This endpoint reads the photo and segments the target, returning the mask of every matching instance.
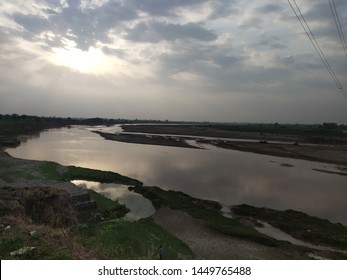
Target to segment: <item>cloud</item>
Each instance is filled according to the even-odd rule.
[[[316,1],[318,2],[314,2],[307,7],[306,8],[307,10],[305,14],[310,21],[323,22],[331,21],[332,19],[332,14],[330,10],[330,8],[329,1]],[[341,19],[344,19],[344,23],[346,19],[345,17],[346,15],[347,1],[335,0],[334,2],[338,11],[338,12],[341,16]]]
[[[281,42],[281,40],[278,36],[270,34],[265,33],[258,36],[257,42],[253,45],[256,47],[267,47],[273,49],[283,49],[287,48],[287,46],[286,44]]]
[[[209,16],[209,19],[214,20],[229,17],[239,12],[235,7],[235,1],[231,1],[231,0],[226,2],[220,1],[212,1],[210,4],[211,12]]]
[[[32,14],[26,15],[17,13],[13,15],[13,18],[15,22],[23,27],[26,31],[31,33],[35,35],[40,33],[44,30],[48,29],[50,25],[50,23],[47,19],[39,17],[36,15],[30,15]]]
[[[256,11],[260,13],[268,14],[273,13],[277,13],[283,11],[283,7],[282,6],[277,4],[274,4],[270,3],[272,4],[267,4],[257,8]]]
[[[172,118],[235,121],[241,120],[269,121],[290,120],[289,104],[301,111],[292,116],[293,122],[305,122],[304,117],[309,108],[319,108],[306,116],[311,120],[328,118],[340,121],[347,119],[347,113],[342,108],[343,98],[335,86],[286,1],[280,2],[254,0],[246,1],[237,0],[225,1],[203,0],[91,0],[39,0],[34,2],[15,0],[0,3],[0,60],[0,110],[40,114],[58,113],[58,104],[67,115],[92,116],[98,113],[112,117],[113,113],[120,117]],[[347,88],[347,67],[327,1],[319,0],[315,1],[301,0],[299,4],[330,63],[343,85]],[[335,0],[342,25],[347,27],[347,1]],[[80,99],[84,106],[78,105]]]
[[[209,0],[172,0],[168,1],[146,0],[130,0],[128,5],[132,5],[134,8],[147,13],[152,16],[171,16],[175,15],[174,11],[179,8],[183,8],[187,7],[192,8],[199,6],[206,2],[209,2]]]
[[[107,55],[110,55],[122,58],[126,57],[127,55],[126,51],[124,49],[120,49],[110,48],[106,46],[105,45],[102,49],[103,53]]]
[[[211,41],[216,39],[217,35],[213,31],[204,29],[204,28],[194,23],[184,24],[183,25],[156,21],[152,21],[148,22],[143,22],[137,25],[132,29],[128,29],[125,38],[132,41],[145,42],[149,42],[154,43],[159,42],[163,40],[170,41],[181,39],[193,39],[203,41]]]
[[[259,18],[254,17],[252,18],[248,18],[243,21],[239,26],[243,29],[262,29],[263,23],[264,22],[263,20]]]
[[[18,24],[24,28],[25,32],[30,34],[32,40],[36,40],[41,33],[50,32],[60,41],[64,38],[74,41],[80,50],[87,50],[91,47],[94,47],[98,41],[105,43],[111,43],[108,33],[112,28],[117,28],[119,23],[132,20],[137,18],[137,12],[123,5],[118,1],[113,1],[107,2],[100,6],[94,8],[84,9],[80,8],[79,1],[68,1],[68,5],[60,6],[57,12],[47,8],[41,10],[47,15],[44,17],[32,14],[21,13],[17,11],[12,15],[13,20]],[[54,45],[57,46],[57,41],[54,41]],[[56,2],[54,6],[59,5]]]

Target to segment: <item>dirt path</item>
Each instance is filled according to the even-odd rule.
[[[168,208],[162,208],[153,215],[154,221],[169,232],[185,242],[192,250],[195,254],[197,259],[227,259],[229,260],[236,259],[240,260],[245,259],[259,259],[263,260],[270,259],[290,259],[294,257],[280,251],[277,249],[239,239],[226,236],[213,231],[207,227],[205,223],[201,220],[194,218],[185,212]]]

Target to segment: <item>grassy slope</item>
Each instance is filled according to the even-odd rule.
[[[53,227],[49,221],[44,224],[33,223],[28,217],[24,205],[18,203],[24,193],[28,194],[29,190],[21,189],[20,193],[17,188],[10,184],[21,177],[22,180],[63,181],[74,179],[91,180],[103,182],[110,182],[133,185],[142,185],[139,181],[114,173],[71,166],[65,167],[53,162],[39,162],[31,166],[32,170],[28,173],[22,170],[11,161],[11,157],[4,152],[0,152],[0,174],[7,174],[5,184],[0,184],[0,259],[92,259],[157,259],[160,244],[166,247],[164,259],[193,258],[193,254],[187,245],[155,224],[151,218],[145,219],[135,222],[127,222],[118,219],[128,211],[125,207],[90,190],[91,197],[97,201],[97,209],[78,212],[80,223],[74,227],[59,226]],[[36,249],[20,256],[9,256],[11,252],[28,246]],[[28,235],[31,230],[35,230],[39,233],[35,238]],[[3,229],[8,225],[12,225],[9,230]],[[36,174],[29,178],[28,174]],[[60,194],[53,194],[54,198]],[[56,215],[61,215],[57,211]]]

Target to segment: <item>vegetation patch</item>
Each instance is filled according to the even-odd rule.
[[[187,245],[169,233],[153,222],[152,218],[147,218],[135,222],[119,221],[113,221],[105,223],[99,223],[91,230],[87,231],[83,230],[87,244],[93,248],[98,247],[111,259],[159,259],[159,246],[162,245],[165,249],[164,259],[180,259],[182,258],[189,259],[193,258],[193,253]]]
[[[112,220],[119,219],[125,216],[129,211],[125,206],[117,202],[107,198],[104,196],[92,190],[88,190],[89,196],[90,194],[91,199],[96,201],[97,209],[88,209],[82,210],[78,212],[78,217],[79,223],[95,223],[99,222]],[[88,228],[90,226],[84,225],[84,227]]]
[[[142,185],[142,182],[132,178],[124,176],[114,172],[97,170],[93,169],[77,167],[73,166],[69,166],[67,172],[62,174],[63,178],[67,181],[76,180],[81,180],[94,181],[104,183],[115,183],[127,185],[133,185],[137,186]]]
[[[78,214],[80,223],[77,227],[79,234],[83,236],[84,244],[88,247],[101,250],[105,256],[104,258],[115,259],[156,259],[159,257],[158,252],[160,244],[165,247],[165,259],[170,259],[193,258],[193,253],[187,245],[169,233],[153,222],[152,218],[143,219],[133,222],[124,221],[118,218],[123,216],[129,211],[126,207],[115,202],[92,190],[88,190],[92,198],[96,201],[98,208],[95,210],[88,210],[82,211]]]
[[[53,228],[49,226],[33,224],[29,221],[24,219],[16,218],[12,216],[12,223],[9,228],[0,230],[0,259],[29,259],[44,260],[48,259],[52,260],[67,259],[94,259],[98,258],[102,259],[103,255],[99,251],[92,248],[88,248],[83,245],[80,237],[71,229],[63,227],[64,228]]]
[[[262,123],[254,124],[207,123],[203,124],[168,125],[164,124],[158,125],[122,125],[123,131],[130,132],[155,133],[160,134],[194,135],[199,136],[205,136],[227,138],[274,139],[297,140],[320,144],[321,143],[346,144],[347,140],[346,133],[343,132],[347,129],[345,125],[338,125],[334,123],[326,123],[314,125],[294,124],[282,124],[274,123],[260,124]]]
[[[77,179],[133,185],[143,184],[137,180],[111,172],[107,172],[71,166],[65,167],[53,162],[44,162],[30,161],[12,158],[7,154],[1,152],[1,161],[0,172],[8,176],[8,182],[3,180],[5,176],[1,176],[0,190],[0,255],[2,259],[157,259],[160,244],[165,246],[165,259],[193,258],[193,254],[187,245],[161,228],[150,219],[141,220],[136,222],[128,222],[120,220],[129,210],[124,206],[88,189],[88,193],[96,203],[98,208],[78,211],[73,208],[70,195],[64,190],[50,186],[50,183],[66,181]],[[28,173],[38,180],[28,183]],[[34,237],[29,234],[33,229],[36,233]]]
[[[206,129],[212,129],[218,131],[225,131],[251,133],[257,133],[260,135],[268,134],[287,135],[294,135],[303,139],[309,140],[316,143],[337,142],[346,143],[346,136],[344,132],[345,126],[343,125],[338,125],[334,123],[326,123],[319,125],[305,125],[297,124],[293,125],[289,124],[281,124],[275,123],[273,124],[218,124],[204,125],[203,127]]]
[[[339,249],[346,250],[347,248],[347,227],[341,224],[335,224],[319,218],[310,216],[304,213],[292,210],[280,211],[267,208],[259,208],[247,205],[240,205],[232,208],[233,214],[243,217],[250,217],[264,221],[298,239],[306,241],[313,244],[329,246]]]
[[[54,188],[48,187],[32,187],[26,190],[22,190],[23,194],[21,196],[20,202],[24,207],[26,215],[31,218],[32,221],[38,224],[44,224],[49,225],[53,227],[70,226],[77,222],[75,216],[75,211],[71,202],[70,195],[66,191]]]
[[[184,211],[194,217],[205,221],[210,228],[223,234],[245,239],[265,245],[270,246],[279,246],[280,242],[273,239],[260,233],[254,229],[243,224],[236,220],[224,217],[221,213],[221,207],[219,203],[212,201],[197,199],[181,192],[171,191],[165,191],[157,187],[136,187],[132,189],[136,192],[140,193],[145,197],[151,200],[156,209],[163,207],[169,207],[173,209]]]
[[[54,162],[44,162],[40,168],[40,172],[44,179],[51,180],[61,181],[82,180],[93,181],[105,183],[115,183],[127,185],[142,185],[142,182],[132,178],[118,174],[118,173],[108,171],[104,171],[87,168],[72,166],[68,166],[66,170],[59,170],[59,167],[62,168],[62,166]]]

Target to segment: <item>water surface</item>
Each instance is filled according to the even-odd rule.
[[[164,189],[178,190],[199,198],[215,200],[224,205],[235,205],[244,203],[256,206],[264,206],[280,210],[293,209],[336,222],[347,224],[347,177],[315,171],[311,169],[337,170],[335,165],[269,156],[244,152],[214,148],[206,150],[170,147],[134,144],[106,140],[91,131],[96,128],[76,127],[69,128],[54,129],[41,133],[39,137],[28,140],[17,148],[6,150],[13,156],[20,158],[55,161],[64,165],[72,165],[112,171],[140,180],[146,185],[157,185]],[[120,131],[120,127],[97,127],[101,130],[105,129],[109,132]]]
[[[73,180],[72,183],[83,188],[87,188],[99,193],[112,200],[117,201],[121,204],[125,206],[130,210],[124,217],[125,220],[132,221],[138,220],[142,218],[147,218],[155,213],[155,209],[151,202],[140,194],[133,192],[128,190],[128,186],[119,184],[109,183],[103,183],[81,180]]]

